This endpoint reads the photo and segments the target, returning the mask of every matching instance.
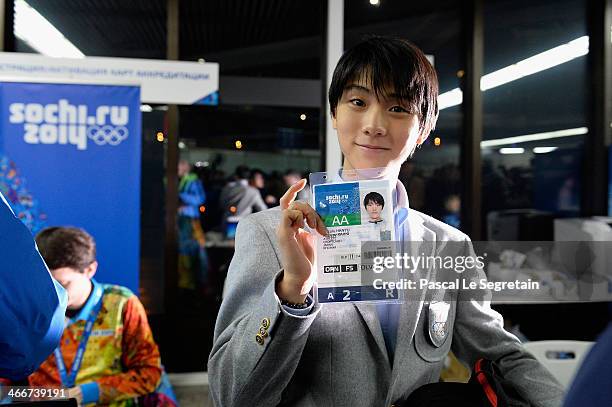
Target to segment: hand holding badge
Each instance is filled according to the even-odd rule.
[[[305,301],[306,296],[312,287],[315,275],[314,270],[315,255],[313,235],[303,229],[306,224],[312,229],[323,235],[327,234],[327,229],[317,214],[311,206],[303,202],[295,201],[298,192],[306,186],[306,180],[302,179],[288,189],[280,200],[280,206],[282,211],[281,220],[277,233],[281,254],[281,260],[284,272],[281,279],[277,281],[276,290],[278,297],[293,303],[301,303]]]
[[[398,290],[384,290],[376,287],[375,280],[380,279],[396,280],[397,270],[385,270],[384,275],[373,272],[373,257],[393,257],[397,251],[396,244],[397,235],[394,214],[395,201],[393,197],[393,187],[391,181],[383,176],[385,169],[368,169],[364,170],[343,171],[340,177],[325,173],[313,173],[310,177],[312,187],[313,207],[322,219],[329,232],[328,236],[316,237],[317,300],[322,303],[357,301],[397,301],[399,297]]]

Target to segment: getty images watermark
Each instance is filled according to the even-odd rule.
[[[570,242],[531,241],[523,242],[363,242],[360,257],[361,284],[378,290],[416,292],[441,290],[471,292],[478,296],[485,292],[492,294],[492,302],[561,302],[612,301],[612,242],[590,242],[574,241]]]
[[[395,270],[399,269],[414,275],[418,270],[454,271],[458,276],[469,270],[476,271],[485,267],[485,256],[442,256],[421,254],[417,256],[412,256],[406,253],[396,253],[393,257],[374,256],[373,261],[372,272],[380,274],[387,270]],[[458,277],[452,280],[437,281],[429,278],[419,278],[415,280],[407,278],[401,278],[397,281],[386,281],[382,278],[375,278],[372,284],[374,288],[386,290],[391,289],[409,290],[420,289],[448,289],[452,290],[463,289],[487,289],[499,292],[505,290],[540,290],[540,283],[533,281],[529,278],[525,281],[518,280],[510,281],[490,281],[484,277],[473,280]]]

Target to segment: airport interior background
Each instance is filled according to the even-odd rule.
[[[332,0],[205,0],[17,0],[5,2],[11,32],[5,33],[5,51],[39,53],[28,41],[28,25],[19,19],[19,10],[26,6],[36,10],[85,56],[143,58],[219,63],[219,104],[211,106],[142,105],[142,147],[140,296],[145,306],[168,373],[205,371],[228,266],[233,254],[233,242],[221,222],[220,191],[239,167],[248,166],[268,206],[275,206],[291,180],[325,169],[327,6]],[[440,82],[440,117],[435,131],[402,169],[399,177],[409,192],[410,206],[468,232],[477,241],[555,241],[554,223],[561,219],[595,215],[609,216],[608,206],[593,203],[608,187],[608,169],[592,139],[603,140],[610,135],[610,126],[598,126],[601,120],[610,118],[610,101],[600,103],[607,112],[592,104],[602,100],[592,96],[597,83],[610,85],[610,72],[598,74],[589,57],[588,37],[595,12],[588,0],[505,0],[467,1],[343,0],[343,46],[346,50],[368,34],[393,35],[408,39],[423,49],[435,66]],[[168,230],[168,212],[176,209],[177,196],[168,196],[169,177],[175,177],[178,160],[188,160],[204,187],[207,201],[200,206],[200,223],[205,235],[208,260],[206,282],[193,290],[177,287],[176,233]],[[609,321],[609,302],[556,304],[498,304],[494,307],[504,313],[508,328],[517,330],[529,340],[554,339],[593,340]],[[502,76],[505,68],[571,43],[575,54],[550,61],[532,73],[508,79]],[[479,116],[460,93],[473,83],[468,67],[477,60],[484,76],[478,96],[482,108]],[[481,4],[476,18],[482,47],[479,58],[469,60],[468,42],[473,39],[474,3]],[[476,162],[470,139],[476,117],[480,140]],[[174,2],[179,14],[172,23],[167,13],[169,4]],[[591,40],[591,45],[609,49],[611,45]],[[477,216],[467,208],[477,201]]]

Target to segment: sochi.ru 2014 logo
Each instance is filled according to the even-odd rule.
[[[125,126],[129,119],[129,108],[125,106],[116,106],[100,105],[95,110],[95,115],[90,116],[86,105],[72,105],[65,99],[60,99],[57,104],[19,103],[12,103],[9,107],[10,116],[9,120],[12,124],[24,124],[24,142],[31,144],[70,144],[76,146],[80,150],[86,150],[88,138],[98,145],[106,145],[117,146],[124,140],[128,138],[129,132]]]

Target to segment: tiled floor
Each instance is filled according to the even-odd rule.
[[[180,407],[213,407],[212,401],[209,399],[208,386],[175,386],[174,390],[178,400]]]
[[[209,399],[208,380],[208,376],[206,372],[195,372],[189,373],[169,374],[169,379],[179,403],[179,407],[213,407],[212,401]]]

